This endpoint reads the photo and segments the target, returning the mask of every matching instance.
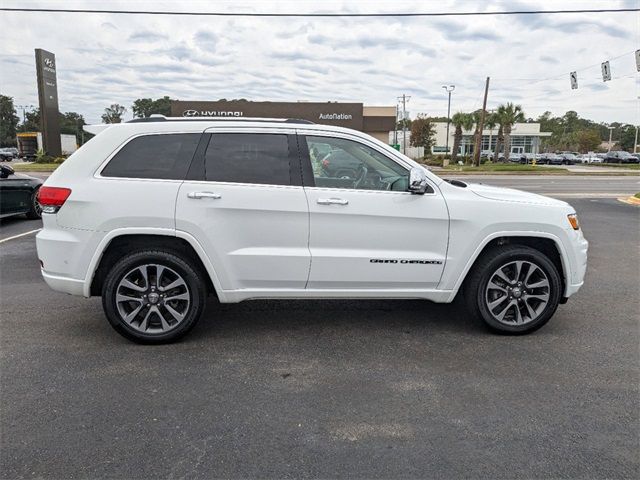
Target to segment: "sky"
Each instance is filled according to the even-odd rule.
[[[0,12],[0,93],[14,98],[15,105],[37,105],[34,48],[43,48],[56,54],[60,111],[79,111],[89,123],[99,123],[104,108],[115,102],[127,107],[126,119],[132,118],[131,105],[136,98],[169,96],[181,100],[210,100],[240,98],[258,101],[350,101],[373,105],[396,105],[398,96],[410,95],[407,109],[411,115],[447,116],[447,96],[442,85],[455,85],[450,113],[481,108],[486,76],[491,77],[487,108],[511,101],[522,106],[527,117],[535,118],[547,110],[558,116],[573,109],[582,117],[601,122],[640,123],[640,74],[636,69],[635,50],[640,49],[640,13],[618,13],[458,17],[368,18],[277,18],[162,16],[94,14]],[[402,1],[210,1],[186,0],[180,1],[0,0],[1,7],[89,8],[239,12],[419,12],[574,9],[587,8],[640,8],[640,0],[574,0]],[[603,83],[599,64],[609,59],[613,80]],[[571,91],[569,74],[577,70],[579,88]]]

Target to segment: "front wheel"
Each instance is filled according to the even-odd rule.
[[[102,291],[102,303],[107,318],[114,329],[123,336],[138,343],[166,343],[177,340],[194,327],[204,311],[206,293],[204,283],[189,261],[169,251],[139,251],[124,257],[113,266],[107,274]]]
[[[493,250],[487,253],[474,267],[466,284],[465,295],[467,306],[471,314],[481,319],[488,328],[496,332],[508,334],[525,334],[536,330],[548,322],[555,312],[561,299],[562,282],[556,266],[543,253],[529,247],[516,245]]]
[[[26,215],[27,219],[40,219],[42,215],[42,208],[38,200],[38,194],[39,188],[32,193],[30,200],[30,208]]]

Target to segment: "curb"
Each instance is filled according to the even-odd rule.
[[[617,198],[620,202],[632,205],[640,206],[640,198],[638,198],[634,196],[628,196],[630,197],[622,198]]]

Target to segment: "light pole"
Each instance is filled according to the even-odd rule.
[[[23,114],[23,130],[26,122],[26,111],[28,110],[30,111],[35,108],[34,105],[16,105],[16,108],[21,109]]]
[[[450,115],[451,95],[452,91],[455,89],[455,85],[443,85],[442,87],[448,94],[448,102],[447,117],[446,140],[446,154],[449,154],[448,144],[449,142]]]
[[[612,127],[610,126],[606,128],[610,129],[609,130],[609,137],[608,148],[608,152],[610,152],[612,147],[612,132],[615,127]]]

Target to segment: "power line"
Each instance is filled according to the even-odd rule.
[[[615,9],[611,8],[595,9],[560,10],[529,10],[513,11],[455,12],[407,12],[385,13],[282,13],[230,12],[201,12],[167,11],[125,10],[91,9],[67,9],[45,8],[24,8],[0,7],[0,11],[35,13],[72,13],[105,14],[148,15],[200,16],[235,17],[343,17],[429,17],[462,16],[521,15],[556,14],[595,13],[612,13],[635,12],[640,11],[640,8],[623,8]]]

